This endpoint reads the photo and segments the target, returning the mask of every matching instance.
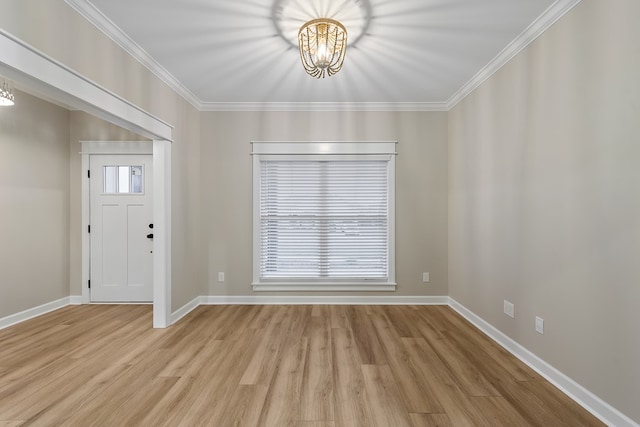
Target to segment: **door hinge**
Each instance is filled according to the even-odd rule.
[[[89,279],[88,281],[88,286],[89,290],[91,288],[91,284]]]
[[[90,225],[88,225],[88,233],[90,233]]]
[[[90,178],[90,170],[88,170],[87,173],[87,177]]]

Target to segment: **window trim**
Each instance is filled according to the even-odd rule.
[[[253,207],[252,211],[253,229],[253,242],[252,285],[254,291],[396,291],[395,258],[395,187],[396,176],[395,163],[397,142],[278,142],[252,141],[253,173],[252,186]],[[389,278],[385,281],[373,281],[369,280],[340,282],[317,279],[302,281],[297,280],[287,281],[260,280],[259,268],[260,258],[260,161],[266,158],[274,159],[281,158],[297,158],[307,155],[315,159],[330,158],[330,156],[350,157],[354,156],[363,157],[386,157],[389,162],[389,179],[388,184],[389,212],[388,216],[389,238],[388,245],[389,261]]]

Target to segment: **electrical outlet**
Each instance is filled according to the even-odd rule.
[[[541,333],[539,334],[544,334],[544,319],[540,318],[541,317],[536,316],[535,321],[535,328],[536,332]]]
[[[510,317],[513,318],[515,318],[515,311],[514,304],[506,300],[504,300],[504,313]]]
[[[423,283],[428,283],[430,280],[430,276],[429,272],[423,272],[422,277]]]
[[[224,272],[219,272],[218,275],[218,282],[224,282],[225,278],[225,276]]]

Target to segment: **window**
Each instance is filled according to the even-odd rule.
[[[254,264],[253,285],[255,290],[395,290],[394,257],[394,201],[395,143],[254,143]]]
[[[109,194],[127,194],[125,193],[139,194],[143,194],[143,168],[140,164],[135,166],[104,166],[103,170],[104,184],[103,192]]]

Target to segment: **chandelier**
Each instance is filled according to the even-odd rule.
[[[10,81],[0,77],[0,106],[9,106],[14,105],[14,101],[15,99],[13,90],[13,86]]]
[[[301,59],[306,72],[313,77],[319,78],[336,74],[342,67],[344,60],[347,42],[347,32],[344,26],[339,22],[335,20],[326,18],[319,18],[307,22],[299,29],[298,36],[298,41]]]

